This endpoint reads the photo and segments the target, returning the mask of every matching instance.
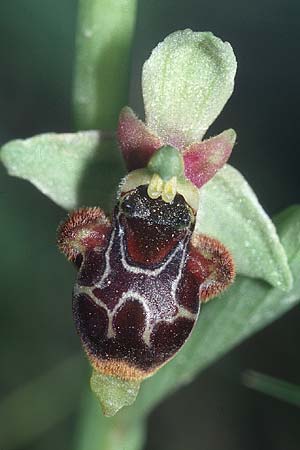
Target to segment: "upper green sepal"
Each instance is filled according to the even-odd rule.
[[[166,37],[153,51],[150,57],[144,64],[142,82],[146,121],[146,125],[164,142],[182,149],[193,143],[201,141],[206,131],[219,114],[232,93],[237,64],[233,51],[229,43],[225,42],[208,32],[195,32],[188,29],[175,32]]]

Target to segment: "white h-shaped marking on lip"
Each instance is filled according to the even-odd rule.
[[[103,308],[106,312],[108,317],[108,322],[107,337],[108,339],[116,337],[116,333],[113,328],[113,318],[117,310],[129,299],[137,300],[141,303],[144,309],[145,313],[145,329],[142,338],[146,345],[149,347],[151,346],[150,340],[154,325],[157,325],[157,323],[170,323],[174,323],[177,318],[186,318],[190,320],[196,321],[197,317],[199,313],[192,313],[185,308],[181,306],[179,306],[177,314],[167,319],[163,319],[159,320],[154,324],[150,325],[149,321],[150,317],[150,310],[145,299],[145,297],[138,293],[130,290],[122,294],[122,295],[115,307],[110,311],[105,304],[97,297],[93,294],[92,289],[94,288],[83,286],[76,286],[76,288],[74,291],[74,295],[86,294],[99,306]]]
[[[124,248],[124,231],[120,223],[119,218],[121,213],[119,212],[116,218],[117,229],[119,230],[118,237],[119,235],[120,241],[119,250],[121,254],[121,258],[122,264],[125,270],[132,273],[139,274],[144,274],[150,276],[155,277],[162,273],[163,271],[181,249],[182,251],[184,247],[184,243],[180,242],[177,244],[175,249],[171,253],[169,257],[162,265],[155,269],[151,269],[139,268],[135,266],[130,264],[126,259]],[[106,263],[104,272],[100,280],[96,285],[98,287],[102,287],[105,280],[109,275],[111,271],[110,260],[110,255],[112,248],[116,232],[115,228],[111,234],[109,244],[105,253],[105,261]],[[182,259],[184,260],[186,252],[185,249]]]
[[[130,290],[122,294],[114,308],[110,311],[104,302],[93,294],[92,290],[96,287],[101,288],[111,272],[110,258],[116,232],[116,228],[114,228],[111,234],[108,246],[105,252],[105,268],[103,273],[99,282],[92,287],[77,286],[73,293],[76,295],[82,293],[86,294],[99,306],[105,309],[108,316],[108,325],[107,338],[113,338],[116,334],[113,328],[113,317],[117,310],[130,298],[137,300],[142,304],[145,312],[146,323],[143,335],[143,339],[146,345],[150,347],[150,338],[154,325],[149,323],[150,315],[150,310],[145,297],[137,292]],[[119,231],[118,235],[120,239],[119,248],[122,264],[126,271],[136,274],[144,274],[152,277],[156,277],[161,274],[174,258],[179,251],[183,249],[183,252],[176,278],[171,282],[171,296],[176,304],[176,293],[182,274],[185,264],[185,258],[187,251],[187,245],[188,235],[183,242],[179,242],[171,253],[168,259],[159,267],[155,269],[145,269],[130,265],[126,259],[124,248],[124,231],[120,223],[119,218],[121,213],[119,212],[116,218],[116,223]],[[172,323],[179,317],[185,317],[195,321],[198,314],[194,314],[190,312],[185,308],[179,305],[178,311],[176,315],[167,319],[160,319],[157,323],[161,322]]]

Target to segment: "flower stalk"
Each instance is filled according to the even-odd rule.
[[[128,102],[128,95],[130,64],[130,55],[135,25],[137,0],[79,0],[79,11],[76,44],[77,49],[76,54],[73,100],[74,117],[77,130],[90,129],[115,130],[120,109]]]

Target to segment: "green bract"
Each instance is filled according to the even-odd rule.
[[[148,127],[165,142],[181,148],[185,147],[191,143],[200,141],[208,128],[220,113],[232,93],[236,68],[236,60],[230,44],[216,37],[211,33],[194,32],[190,30],[176,31],[170,35],[154,49],[150,57],[144,64],[142,81],[146,120]]]
[[[259,203],[256,196],[242,175],[232,167],[227,165],[218,172],[215,177],[200,189],[200,205],[197,220],[197,231],[211,235],[219,239],[233,254],[238,273],[252,277],[264,279],[274,286],[284,290],[289,290],[292,285],[292,277],[288,264],[286,254],[279,240],[275,227]]]

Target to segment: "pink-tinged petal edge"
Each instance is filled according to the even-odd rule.
[[[149,160],[154,152],[163,145],[159,138],[150,132],[142,121],[137,118],[132,109],[128,107],[125,107],[121,110],[117,132],[117,137],[128,171],[146,167]]]
[[[220,169],[223,167],[229,158],[236,139],[236,134],[234,130],[229,129],[214,137],[198,143],[194,143],[185,149],[183,156],[185,167],[185,176],[195,185],[199,188],[212,178],[216,173]]]

